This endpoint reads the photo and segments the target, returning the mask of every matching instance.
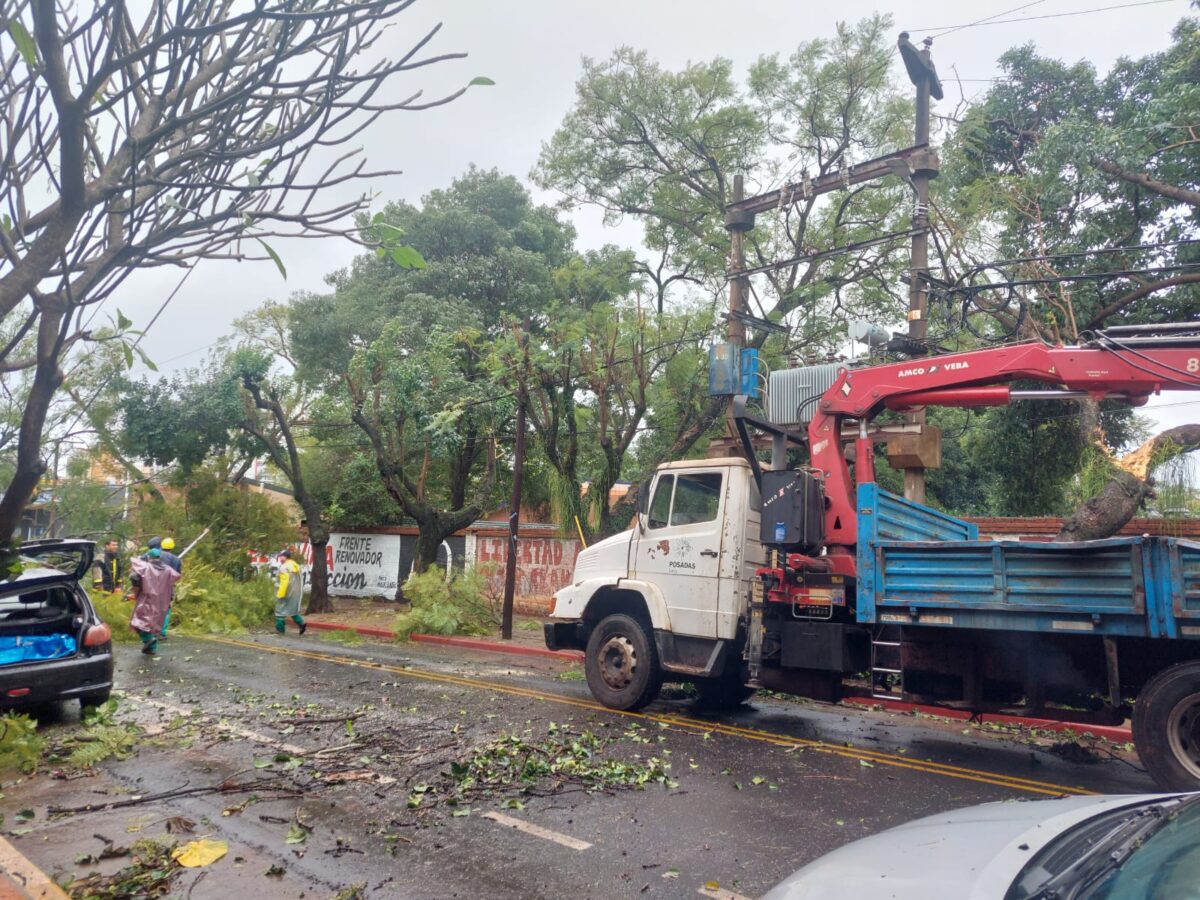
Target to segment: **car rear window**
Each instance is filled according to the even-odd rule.
[[[58,573],[72,576],[81,571],[85,552],[81,548],[62,547],[39,550],[24,549],[20,557],[24,571],[20,578],[39,577],[48,577]]]

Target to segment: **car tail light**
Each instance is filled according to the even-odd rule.
[[[31,689],[27,687],[21,688],[14,688],[7,691],[6,696],[10,698],[19,698],[28,695],[31,691]]]
[[[110,642],[112,638],[112,634],[111,630],[107,624],[102,623],[88,628],[83,641],[84,646],[89,647],[94,647],[101,646]]]

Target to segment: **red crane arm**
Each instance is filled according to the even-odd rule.
[[[1006,382],[1020,379],[1056,384],[1098,400],[1117,395],[1138,404],[1163,389],[1200,390],[1200,339],[1190,337],[1161,346],[1143,346],[1130,343],[1059,347],[1030,343],[990,348],[873,367],[842,371],[832,387],[822,395],[808,429],[812,465],[824,474],[827,501],[826,540],[830,555],[853,555],[857,537],[854,493],[841,439],[842,420],[853,417],[865,423],[884,409],[907,409],[927,405],[971,407],[1001,405],[1009,400]],[[868,456],[855,468],[870,472],[869,444],[861,442],[858,454]]]

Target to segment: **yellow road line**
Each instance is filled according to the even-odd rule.
[[[911,770],[1048,796],[1060,796],[1066,794],[1088,795],[1098,793],[1076,786],[1068,786],[870,750],[847,744],[836,744],[734,725],[708,721],[680,715],[612,710],[596,702],[508,684],[489,682],[448,674],[335,655],[325,652],[262,644],[251,641],[222,637],[209,637],[204,639],[237,647],[392,673],[419,679],[533,699],[662,724],[697,733],[715,733],[782,747],[803,749],[866,762],[871,764]]]

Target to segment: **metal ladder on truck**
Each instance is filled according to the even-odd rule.
[[[872,633],[871,648],[871,697],[878,699],[902,699],[904,694],[902,648],[899,627],[880,626]]]

